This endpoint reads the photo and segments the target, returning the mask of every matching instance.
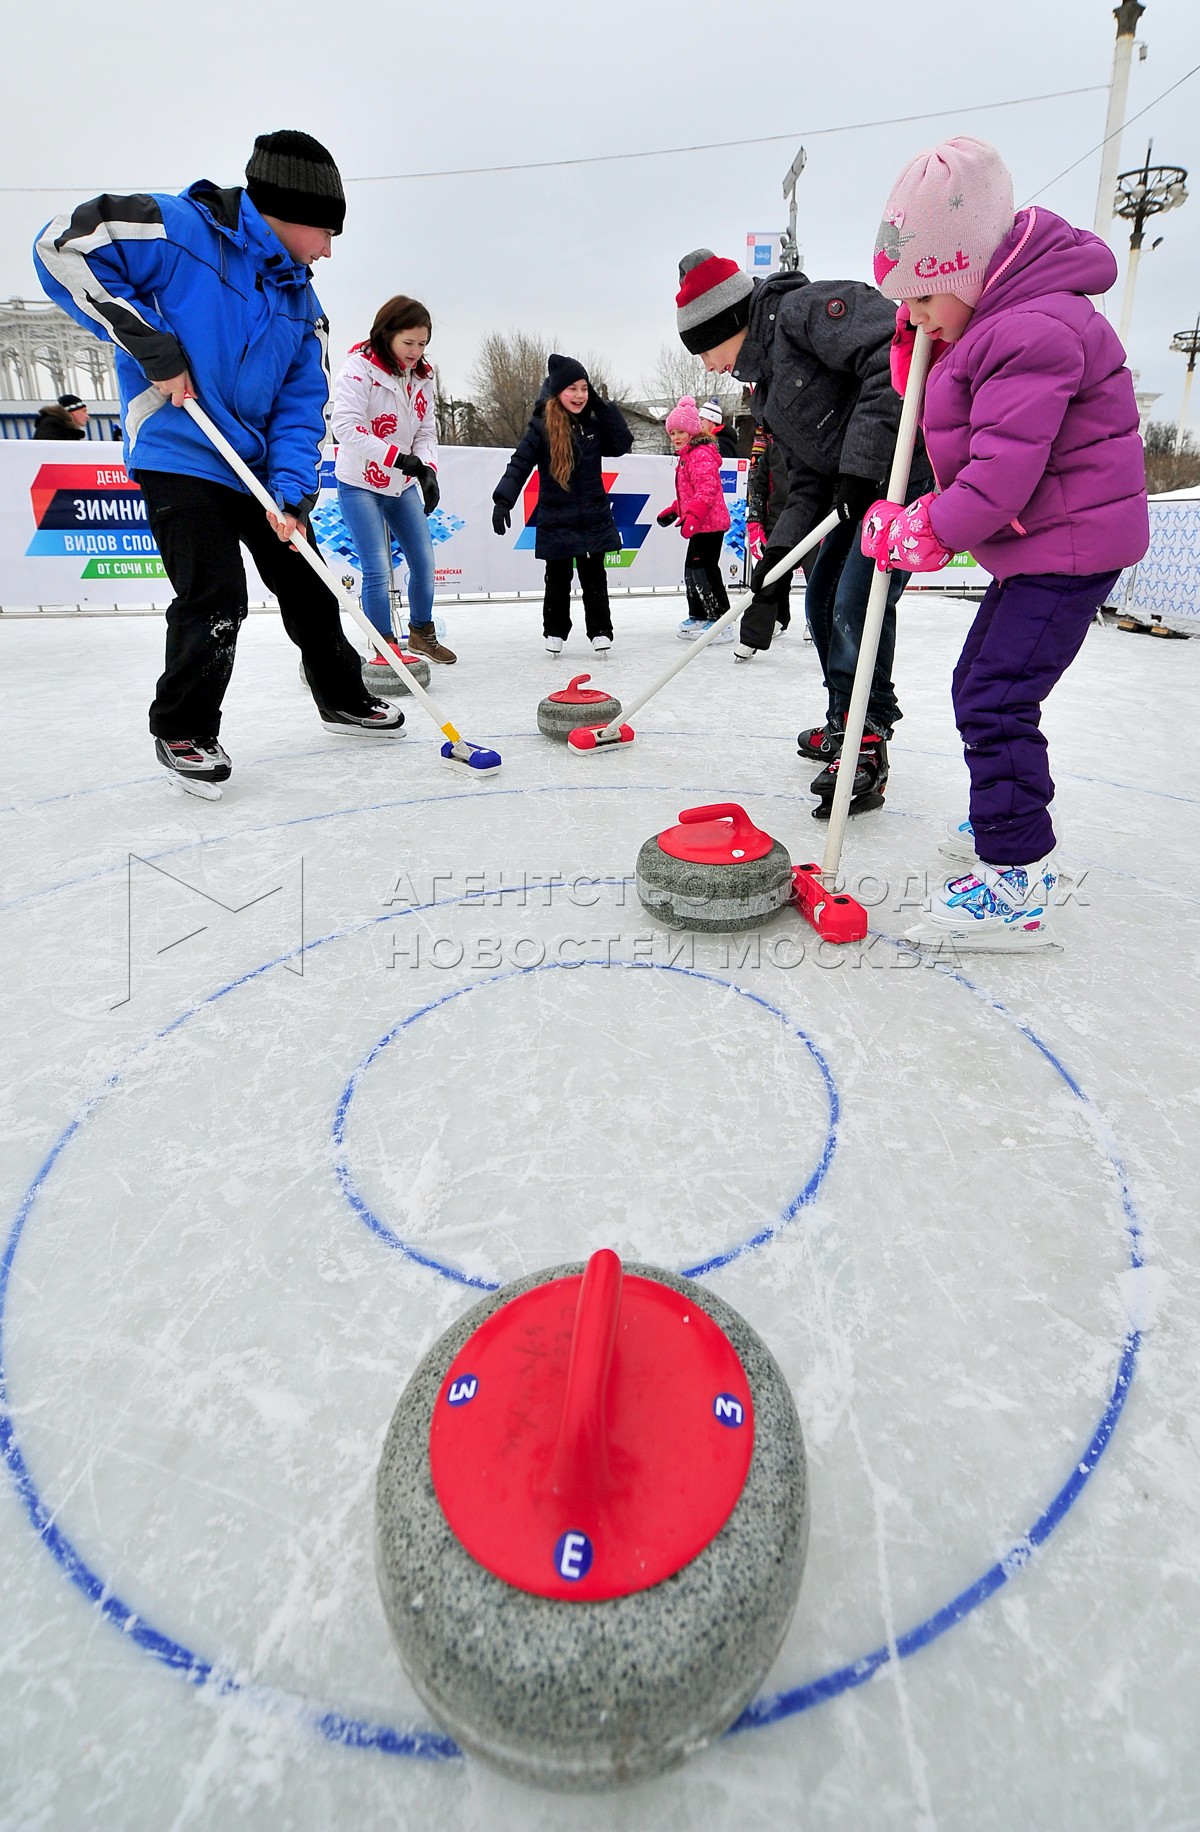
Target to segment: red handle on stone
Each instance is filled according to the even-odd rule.
[[[550,1489],[565,1498],[582,1500],[608,1485],[609,1473],[607,1445],[606,1395],[621,1303],[623,1269],[617,1253],[603,1248],[590,1256],[577,1303],[561,1418],[550,1473]]]
[[[566,692],[570,693],[580,688],[592,678],[590,673],[582,673],[570,679]]]
[[[678,818],[681,825],[697,824],[710,821],[727,820],[732,821],[731,846],[744,846],[747,841],[756,838],[759,831],[751,821],[744,808],[738,804],[722,803],[692,808],[681,811]]]

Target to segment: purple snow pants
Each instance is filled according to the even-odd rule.
[[[1040,729],[1041,704],[1080,650],[1095,613],[1119,575],[1113,572],[1097,575],[1020,575],[992,583],[986,590],[952,677],[952,701],[971,779],[970,814],[977,854],[992,865],[1025,865],[1050,854],[1056,841],[1047,807],[1054,793],[1045,738]]]

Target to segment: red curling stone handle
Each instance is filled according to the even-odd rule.
[[[606,1407],[608,1383],[621,1303],[623,1269],[616,1252],[602,1248],[591,1255],[583,1278],[575,1318],[563,1405],[550,1476],[551,1492],[568,1500],[592,1496],[609,1484]]]

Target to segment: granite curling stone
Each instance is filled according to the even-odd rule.
[[[679,824],[644,842],[635,865],[635,888],[644,909],[669,925],[701,932],[728,932],[750,929],[764,924],[791,899],[792,869],[789,853],[777,840],[755,827],[740,804],[721,803],[680,811]]]
[[[542,700],[539,704],[537,714],[538,729],[545,735],[565,741],[571,731],[581,727],[603,726],[619,716],[622,710],[620,701],[599,689],[584,686],[592,677],[585,672],[572,678],[567,688]]]
[[[393,697],[409,695],[408,685],[389,664],[375,657],[364,659],[362,666],[363,683],[369,692],[380,697]],[[428,687],[431,676],[430,663],[425,657],[397,649],[397,658],[408,672],[413,673],[420,687]]]
[[[667,1771],[726,1730],[753,1697],[787,1632],[799,1589],[808,1535],[807,1462],[790,1390],[767,1347],[737,1312],[695,1282],[647,1265],[623,1266],[605,1249],[587,1263],[557,1267],[515,1282],[471,1309],[423,1358],[400,1399],[387,1434],[376,1480],[376,1564],[382,1599],[402,1661],[420,1698],[463,1747],[525,1781],[557,1789],[602,1789]]]

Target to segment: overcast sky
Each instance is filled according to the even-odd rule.
[[[747,232],[784,226],[781,180],[802,140],[809,156],[798,199],[805,270],[814,278],[869,277],[875,230],[893,177],[915,151],[961,131],[995,142],[1012,168],[1019,203],[1033,196],[1083,226],[1092,224],[1114,39],[1113,0],[973,0],[904,6],[893,0],[764,0],[442,1],[437,5],[292,0],[284,7],[206,0],[203,5],[59,2],[6,9],[6,103],[0,123],[0,296],[37,297],[28,246],[43,221],[101,190],[180,189],[196,177],[239,183],[256,132],[301,127],[329,146],[347,182],[347,229],[317,273],[336,356],[367,330],[377,305],[396,290],[422,297],[434,316],[433,354],[451,391],[463,392],[481,336],[490,329],[526,328],[571,353],[601,352],[618,378],[637,389],[674,329],[677,258],[699,244],[742,260]],[[1161,220],[1162,247],[1142,259],[1129,352],[1144,387],[1163,391],[1156,417],[1176,416],[1186,363],[1168,345],[1200,310],[1200,73],[1125,128],[1121,168],[1139,164],[1152,133],[1155,159],[1194,171],[1193,200]],[[1149,0],[1140,28],[1150,54],[1132,67],[1129,117],[1200,62],[1199,0]],[[554,169],[439,178],[420,173],[618,154],[770,135],[775,143]],[[1095,93],[980,112],[980,105],[1092,85]],[[851,124],[937,111],[939,118],[832,133]],[[1127,252],[1127,230],[1114,224],[1114,247]],[[1119,318],[1120,281],[1108,305]]]

